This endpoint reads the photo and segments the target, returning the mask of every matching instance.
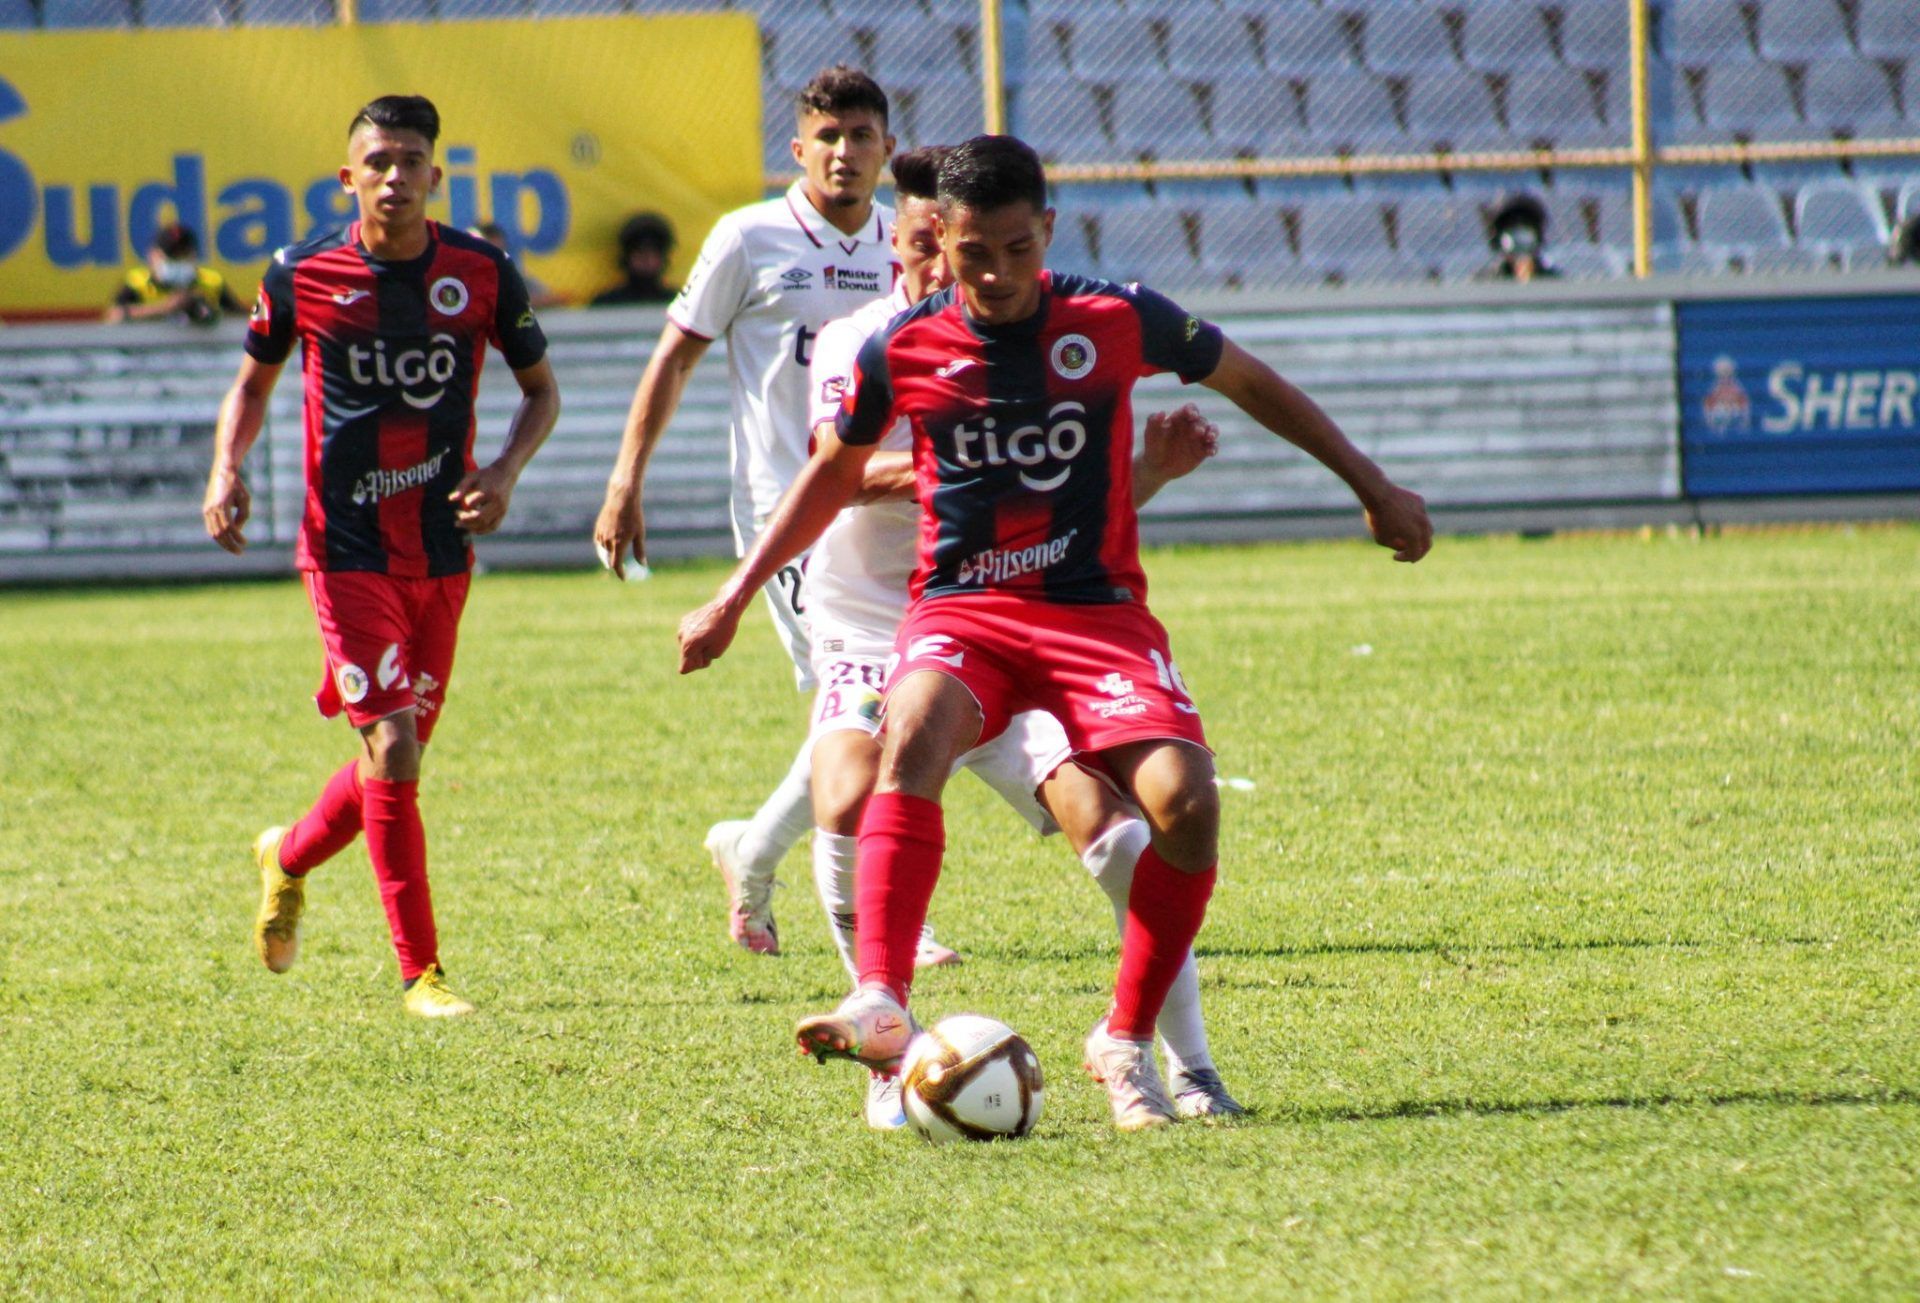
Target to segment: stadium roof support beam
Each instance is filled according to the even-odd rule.
[[[1629,34],[1630,38],[1633,175],[1633,270],[1636,278],[1645,279],[1651,274],[1652,217],[1654,153],[1651,132],[1650,89],[1648,72],[1649,22],[1648,0],[1626,0],[1630,9]]]

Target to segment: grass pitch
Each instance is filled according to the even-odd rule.
[[[1915,872],[1920,853],[1920,530],[1896,529],[1688,537],[1446,540],[1417,568],[1352,544],[1155,552],[1155,598],[1229,777],[1221,884],[1199,949],[1215,1049],[1231,1088],[1261,1112],[1252,1125],[1116,1137],[1076,1056],[1110,982],[1115,946],[1104,900],[1058,843],[1035,840],[970,777],[950,791],[950,857],[934,919],[969,962],[922,979],[922,1016],[978,1009],[1022,1029],[1048,1072],[1046,1116],[1030,1141],[943,1149],[861,1128],[859,1073],[798,1059],[788,1029],[843,990],[800,852],[776,901],[789,956],[759,959],[724,942],[720,888],[699,847],[709,822],[748,811],[784,768],[804,718],[760,615],[714,672],[676,679],[670,630],[720,577],[716,566],[664,570],[646,587],[586,576],[488,576],[476,583],[450,705],[422,781],[445,962],[482,1013],[447,1026],[405,1019],[363,848],[316,872],[300,966],[276,979],[250,953],[251,835],[301,812],[351,743],[310,709],[319,651],[298,585],[0,594],[0,1293],[34,1296],[1488,1296],[1838,1297],[1920,1290],[1920,950]]]

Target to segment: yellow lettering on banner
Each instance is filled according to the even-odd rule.
[[[643,207],[663,213],[681,234],[670,278],[685,273],[715,218],[761,193],[759,40],[750,14],[367,25],[343,28],[0,33],[0,312],[102,306],[159,226],[178,219],[197,229],[206,255],[246,299],[275,248],[352,218],[352,199],[337,182],[348,123],[358,106],[381,94],[425,94],[436,102],[444,122],[436,156],[446,175],[429,215],[461,227],[492,219],[506,228],[524,271],[557,291],[581,298],[616,281],[615,233],[626,216]]]

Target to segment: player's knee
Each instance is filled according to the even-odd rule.
[[[1218,791],[1211,782],[1185,784],[1161,801],[1153,814],[1154,846],[1164,860],[1173,867],[1188,872],[1202,872],[1216,863],[1219,819]]]
[[[417,736],[412,712],[405,712],[378,721],[363,732],[373,777],[385,781],[407,782],[418,778],[422,748]]]
[[[856,835],[866,799],[871,789],[867,773],[852,777],[839,770],[825,774],[815,771],[812,790],[813,807],[816,827],[833,834],[847,836]]]

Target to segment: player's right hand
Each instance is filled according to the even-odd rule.
[[[627,553],[631,550],[634,561],[642,565],[646,564],[643,511],[638,493],[630,495],[610,490],[596,522],[594,536],[596,551],[604,567],[617,579],[624,578],[624,564]]]
[[[722,597],[716,597],[713,601],[687,614],[680,622],[678,633],[680,656],[679,673],[686,674],[705,668],[725,653],[737,633],[742,610]]]
[[[1389,485],[1380,498],[1367,504],[1366,516],[1370,530],[1377,544],[1394,550],[1394,560],[1404,562],[1416,562],[1426,555],[1432,546],[1433,529],[1422,496],[1396,485]]]
[[[208,534],[219,546],[235,555],[242,554],[247,544],[243,528],[250,515],[250,494],[237,471],[223,471],[216,468],[210,477],[203,503],[203,520]]]

